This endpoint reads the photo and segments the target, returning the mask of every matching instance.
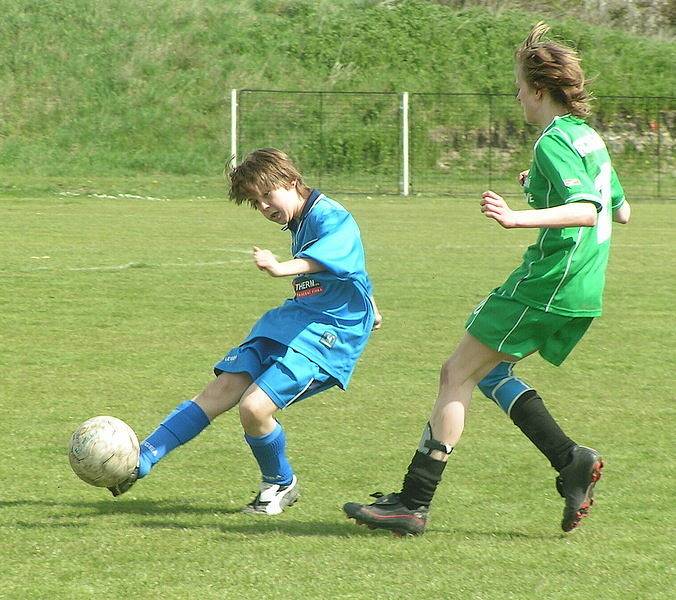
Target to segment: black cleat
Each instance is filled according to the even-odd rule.
[[[601,478],[601,474],[604,464],[600,455],[596,450],[582,446],[575,446],[571,452],[572,457],[568,465],[562,469],[556,480],[556,489],[565,500],[565,504],[561,526],[564,532],[569,532],[575,529],[580,523],[581,519],[587,516],[594,501],[593,494],[595,484]]]
[[[114,497],[116,497],[128,491],[135,483],[138,479],[139,471],[139,467],[137,466],[128,478],[123,481],[115,486],[108,487],[107,489],[111,492]]]
[[[371,495],[377,499],[374,503],[367,505],[351,502],[344,504],[343,509],[348,518],[354,518],[357,524],[365,525],[371,529],[386,529],[400,536],[415,536],[423,534],[428,519],[429,507],[423,506],[413,510],[406,507],[401,501],[399,493],[391,493],[387,495],[380,493],[375,493]]]

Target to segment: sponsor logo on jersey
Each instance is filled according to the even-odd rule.
[[[301,277],[293,280],[293,284],[295,295],[298,298],[307,297],[322,293],[324,290],[320,282],[312,278]]]
[[[326,331],[321,335],[320,342],[328,348],[332,348],[337,340],[337,336],[332,332]]]
[[[581,185],[581,183],[579,179],[575,178],[570,178],[572,179],[564,179],[563,181],[564,185],[568,188],[577,186]]]

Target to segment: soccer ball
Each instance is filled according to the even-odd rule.
[[[97,416],[86,421],[79,426],[72,435],[69,446],[69,459],[71,467],[77,476],[88,484],[99,487],[110,487],[118,485],[129,477],[137,466],[139,458],[139,444],[136,434],[123,420],[110,416]]]

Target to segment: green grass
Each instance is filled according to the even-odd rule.
[[[128,421],[142,437],[180,401],[195,394],[210,378],[211,365],[244,336],[256,317],[291,293],[289,281],[269,278],[253,268],[248,252],[254,243],[287,257],[289,237],[253,212],[221,200],[215,182],[91,180],[79,182],[26,180],[0,193],[0,404],[4,429],[0,441],[0,595],[3,599],[120,597],[139,598],[470,598],[474,599],[669,598],[674,587],[673,406],[674,330],[668,325],[674,303],[671,228],[676,215],[674,204],[637,202],[631,226],[616,228],[604,313],[563,367],[557,370],[533,356],[519,368],[522,376],[536,385],[572,437],[602,449],[608,462],[594,511],[581,530],[567,537],[558,530],[561,508],[549,466],[494,406],[477,395],[463,439],[451,460],[435,502],[429,531],[420,539],[401,539],[355,527],[340,514],[341,503],[397,488],[434,399],[438,366],[457,344],[467,312],[515,265],[534,232],[502,230],[479,215],[476,198],[337,197],[353,211],[361,226],[384,326],[371,340],[348,392],[329,391],[280,415],[289,437],[289,454],[302,482],[303,499],[279,518],[255,519],[238,513],[257,485],[257,472],[234,413],[224,415],[198,439],[169,456],[150,477],[116,500],[78,480],[68,466],[66,448],[70,434],[84,418],[109,413]],[[92,195],[144,194],[159,199],[97,198]]]

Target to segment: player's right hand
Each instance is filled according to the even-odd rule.
[[[518,180],[519,183],[522,187],[525,183],[525,181],[528,176],[529,172],[529,170],[525,170],[519,173]]]
[[[516,211],[511,210],[505,201],[501,196],[490,190],[482,193],[482,199],[480,203],[482,213],[487,217],[495,220],[504,228],[509,229],[517,226]]]
[[[261,249],[257,246],[253,246],[253,259],[258,269],[262,271],[267,271],[270,275],[275,275],[277,266],[279,264],[277,259],[271,251],[266,249]]]

